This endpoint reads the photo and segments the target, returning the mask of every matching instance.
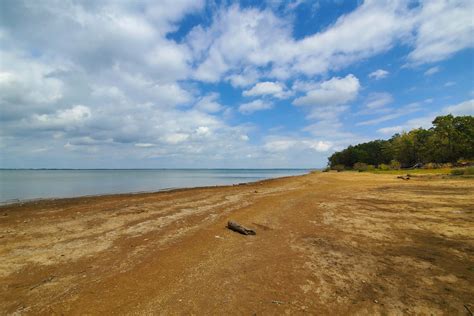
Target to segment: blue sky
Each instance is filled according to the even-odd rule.
[[[6,0],[0,2],[0,168],[249,168],[324,167],[329,155],[351,144],[390,137],[394,133],[419,127],[429,127],[435,116],[445,114],[474,115],[474,2],[469,0],[389,1],[207,1],[185,0],[140,1],[21,1]]]

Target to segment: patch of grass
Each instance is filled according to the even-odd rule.
[[[464,175],[474,175],[474,167],[467,167],[464,171]]]
[[[411,169],[389,170],[382,170],[378,169],[372,170],[368,170],[368,172],[379,174],[393,174],[397,175],[410,173],[408,174],[450,174],[453,169],[449,168],[441,168],[439,169]]]
[[[459,176],[464,175],[469,176],[474,175],[474,167],[468,167],[466,168],[460,168],[452,169],[451,171],[451,175],[455,176]]]
[[[455,169],[451,170],[451,175],[456,176],[462,175],[464,174],[464,170],[462,169]]]

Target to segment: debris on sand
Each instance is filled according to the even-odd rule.
[[[410,175],[407,174],[406,176],[399,176],[396,178],[400,179],[405,180],[410,180]]]
[[[253,230],[245,227],[236,222],[232,221],[228,221],[228,223],[227,228],[240,233],[244,235],[256,235],[256,232]]]

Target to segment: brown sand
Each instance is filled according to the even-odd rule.
[[[428,314],[465,315],[474,309],[474,181],[470,179],[443,179],[439,177],[421,177],[403,181],[392,175],[377,175],[362,173],[320,173],[237,186],[193,189],[151,194],[122,195],[41,201],[0,207],[0,314],[137,314],[237,314],[241,315],[308,314],[320,315],[375,314]],[[256,236],[243,236],[224,228],[230,218],[258,231]]]

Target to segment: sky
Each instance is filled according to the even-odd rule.
[[[436,115],[474,115],[474,0],[382,1],[302,0],[280,1],[126,0],[77,1],[65,0],[1,0],[0,8],[0,168],[317,168],[326,166],[328,156],[349,145],[376,139],[388,139],[392,134],[420,127],[429,128]]]

